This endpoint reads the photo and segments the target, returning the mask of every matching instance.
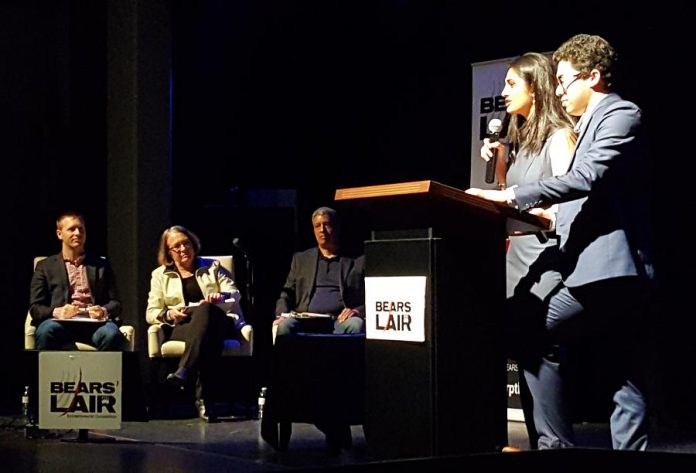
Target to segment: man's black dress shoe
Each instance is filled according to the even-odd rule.
[[[341,449],[350,449],[352,446],[352,436],[350,426],[338,424],[339,425],[331,425],[325,426],[323,425],[319,428],[326,434],[326,443],[330,454],[334,455],[338,455]]]

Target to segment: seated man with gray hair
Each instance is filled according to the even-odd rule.
[[[291,335],[298,332],[317,331],[331,331],[336,334],[346,334],[365,333],[364,320],[364,256],[353,258],[340,253],[339,234],[340,229],[336,211],[328,207],[320,207],[312,213],[312,223],[317,246],[294,254],[289,273],[276,305],[274,325],[278,325],[277,336]],[[316,323],[316,319],[301,317],[301,313],[324,314],[329,316],[323,326]],[[286,316],[295,312],[299,317]]]

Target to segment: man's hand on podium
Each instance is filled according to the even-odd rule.
[[[483,198],[487,200],[502,203],[506,203],[510,201],[514,200],[514,194],[511,188],[506,189],[502,190],[494,190],[475,188],[470,188],[465,190],[466,193],[472,195]]]

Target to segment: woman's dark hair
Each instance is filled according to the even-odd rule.
[[[563,108],[559,99],[555,94],[556,85],[555,66],[551,59],[542,53],[529,52],[520,56],[511,63],[509,68],[514,70],[527,84],[533,95],[533,105],[528,116],[516,115],[511,117],[506,137],[511,144],[511,149],[524,149],[533,154],[540,151],[549,135],[558,129],[573,127],[573,121]]]

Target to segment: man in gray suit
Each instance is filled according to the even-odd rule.
[[[578,134],[577,145],[571,166],[567,174],[501,191],[470,189],[469,193],[510,205],[522,211],[560,203],[555,227],[560,243],[563,281],[550,296],[545,314],[544,343],[523,369],[534,399],[534,422],[539,434],[538,448],[561,448],[575,446],[572,422],[562,370],[565,350],[573,344],[580,342],[604,353],[603,364],[609,369],[614,408],[610,421],[613,449],[645,450],[648,443],[648,411],[645,393],[645,380],[640,379],[646,356],[641,345],[651,285],[654,275],[650,252],[649,202],[646,193],[650,187],[645,150],[641,129],[641,109],[613,93],[616,54],[610,43],[598,36],[579,34],[566,41],[553,55],[557,65],[557,93],[567,113],[580,118],[575,129]]]
[[[341,253],[339,241],[339,224],[336,211],[328,207],[320,207],[312,213],[312,223],[317,246],[294,254],[287,279],[276,305],[274,325],[278,325],[277,336],[290,335],[298,331],[331,330],[337,334],[364,333],[364,257],[353,258]],[[293,311],[299,313],[307,312],[329,315],[325,321],[282,316]]]

